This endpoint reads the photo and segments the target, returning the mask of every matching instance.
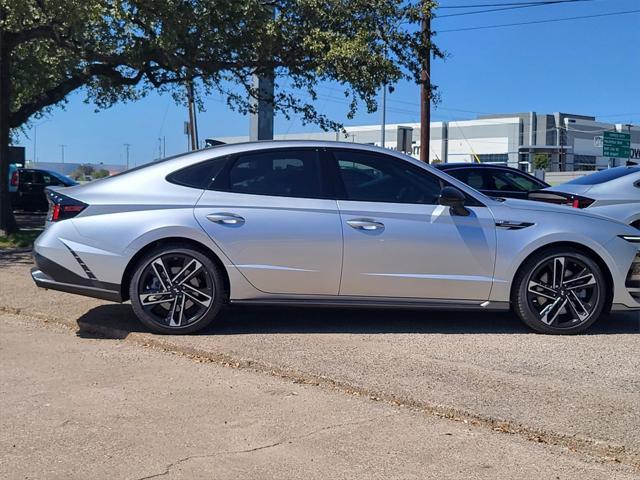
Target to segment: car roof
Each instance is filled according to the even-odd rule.
[[[472,163],[468,162],[457,162],[455,163],[444,163],[434,164],[433,166],[440,169],[465,168],[500,168],[512,170],[516,170],[518,169],[501,164]]]

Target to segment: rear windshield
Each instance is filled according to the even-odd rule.
[[[640,172],[640,167],[618,167],[604,170],[571,180],[566,184],[583,185],[594,185],[603,183],[634,173]]]

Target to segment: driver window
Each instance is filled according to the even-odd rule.
[[[441,191],[444,185],[438,178],[404,161],[381,155],[344,150],[338,150],[333,152],[338,164],[338,170],[347,200],[378,202],[427,204],[436,204]]]

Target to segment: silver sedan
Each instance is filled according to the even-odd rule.
[[[540,190],[529,194],[529,199],[566,205],[575,208],[588,208],[590,212],[612,218],[640,229],[640,166],[627,166],[608,169],[580,177],[565,183]]]
[[[121,302],[130,300],[137,317],[151,330],[163,333],[186,333],[200,330],[212,322],[224,304],[247,304],[511,310],[537,332],[563,334],[582,332],[608,310],[640,310],[640,237],[633,227],[583,211],[527,200],[496,200],[485,196],[444,173],[401,154],[371,146],[335,142],[289,141],[226,145],[167,159],[81,186],[49,190],[48,226],[35,243],[33,278],[38,286]]]

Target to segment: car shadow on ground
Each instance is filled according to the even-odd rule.
[[[360,334],[527,334],[533,333],[513,314],[508,312],[442,311],[416,310],[366,309],[255,307],[229,307],[221,311],[217,320],[206,329],[193,335],[293,334],[329,334],[333,333]],[[79,335],[92,335],[88,332],[104,333],[110,338],[123,338],[132,332],[149,332],[135,317],[130,304],[110,304],[93,308],[77,320],[80,327]],[[640,333],[640,317],[637,313],[614,314],[600,320],[589,330],[589,334],[617,334]]]

